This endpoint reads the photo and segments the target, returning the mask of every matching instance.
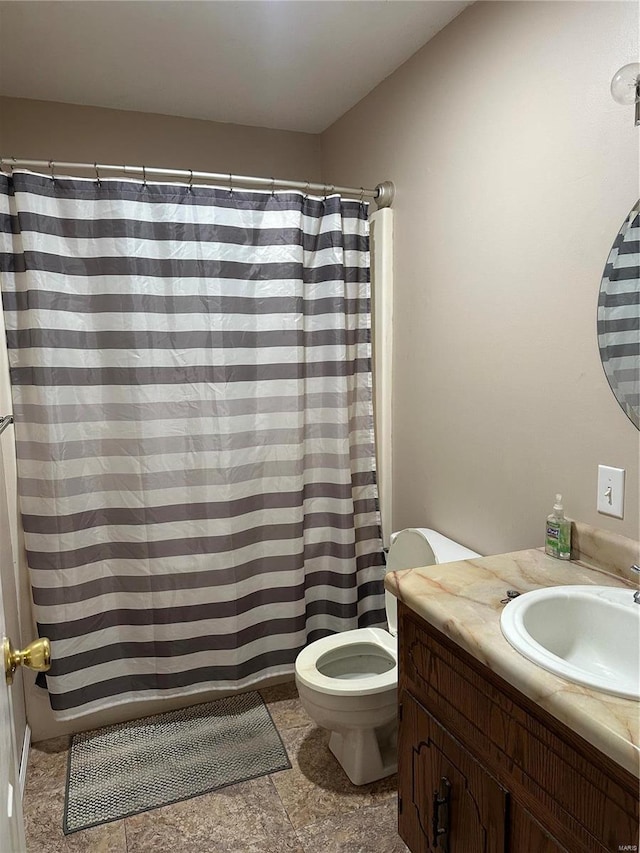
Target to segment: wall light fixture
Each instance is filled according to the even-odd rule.
[[[640,63],[630,63],[620,68],[614,76],[611,82],[611,93],[614,100],[619,103],[625,105],[635,104],[635,125],[640,126]]]

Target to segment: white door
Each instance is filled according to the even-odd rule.
[[[3,665],[0,675],[0,850],[4,853],[26,853],[20,788],[18,778],[13,715],[11,696],[12,687],[6,684]],[[0,512],[0,565],[12,567],[12,554],[8,511],[5,491],[3,486],[4,468],[0,449]],[[2,586],[0,582],[0,639],[5,638],[5,616],[2,598]]]

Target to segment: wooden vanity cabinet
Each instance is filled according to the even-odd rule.
[[[399,733],[398,737],[399,833],[413,853],[568,853],[639,851],[638,780],[536,705],[399,602]]]

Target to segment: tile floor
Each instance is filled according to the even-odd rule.
[[[293,683],[260,690],[286,747],[293,768],[228,787],[221,790],[67,836],[61,832],[69,738],[60,738],[35,745],[31,749],[24,803],[28,853],[228,853],[405,853],[408,849],[396,833],[396,776],[362,787],[353,786],[327,748],[328,733],[316,727],[302,709]]]

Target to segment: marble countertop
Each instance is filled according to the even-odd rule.
[[[569,682],[541,668],[521,655],[504,639],[500,627],[500,615],[507,589],[514,589],[522,593],[542,587],[573,584],[601,585],[633,588],[631,581],[580,562],[564,562],[547,556],[543,551],[532,549],[517,552],[389,573],[385,576],[385,587],[406,605],[498,675],[620,765],[640,778],[640,702],[617,697]]]

